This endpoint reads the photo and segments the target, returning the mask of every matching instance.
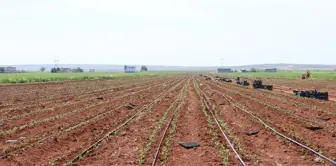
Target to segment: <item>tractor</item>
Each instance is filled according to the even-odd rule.
[[[311,74],[309,70],[307,70],[306,74],[302,74],[301,79],[309,79],[311,76]]]

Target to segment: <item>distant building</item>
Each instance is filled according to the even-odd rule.
[[[17,72],[16,71],[16,67],[10,66],[8,66],[4,68],[4,72],[9,73]]]
[[[217,73],[227,73],[234,72],[229,68],[218,68],[217,71]]]
[[[277,69],[275,68],[271,69],[265,69],[265,72],[277,72]]]
[[[127,73],[135,73],[136,71],[136,66],[126,66],[125,64],[124,68],[124,72]]]
[[[60,68],[61,72],[72,72],[72,69],[70,68]]]
[[[250,72],[246,70],[245,70],[241,70],[241,72]]]

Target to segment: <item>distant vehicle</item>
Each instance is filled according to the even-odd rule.
[[[231,79],[218,76],[215,76],[214,79],[218,81],[228,82],[232,82],[232,80]]]
[[[218,80],[220,81],[227,82],[231,83],[233,81],[231,79],[227,78],[219,78]]]
[[[272,91],[273,89],[273,85],[263,85],[262,80],[260,79],[256,79],[258,80],[254,80],[253,85],[254,88],[257,89],[266,89]]]
[[[239,77],[236,78],[236,83],[240,85],[247,86],[251,85],[250,84],[249,82],[245,80],[241,80],[241,78]]]
[[[306,74],[302,74],[301,79],[309,79],[311,76],[311,74],[309,70],[307,70]]]

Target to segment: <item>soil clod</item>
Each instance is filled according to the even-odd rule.
[[[0,154],[0,159],[3,159],[7,157],[9,155],[4,154]]]
[[[259,133],[259,130],[250,130],[246,132],[246,135],[251,136],[251,135],[255,135]]]
[[[134,107],[137,106],[137,105],[133,103],[130,103],[128,104]]]
[[[319,119],[326,121],[330,120],[332,118],[328,117],[319,117]]]
[[[6,143],[17,143],[19,141],[15,140],[7,140]]]
[[[178,144],[182,145],[181,146],[187,149],[198,147],[200,147],[200,144],[199,144],[195,142],[183,142]]]
[[[100,100],[104,100],[104,98],[102,97],[97,97],[96,99]]]
[[[324,128],[323,127],[315,126],[306,126],[308,127],[304,127],[313,131],[319,130]]]
[[[125,105],[124,107],[131,110],[132,109],[134,109],[134,107],[130,105]]]

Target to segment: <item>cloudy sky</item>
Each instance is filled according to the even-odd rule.
[[[158,0],[0,0],[0,65],[31,64],[51,64],[57,56],[62,64],[138,64],[198,66],[221,65],[220,59],[224,59],[224,65],[239,65],[269,63],[297,63],[336,64],[336,0],[330,0],[172,0],[166,1]]]

